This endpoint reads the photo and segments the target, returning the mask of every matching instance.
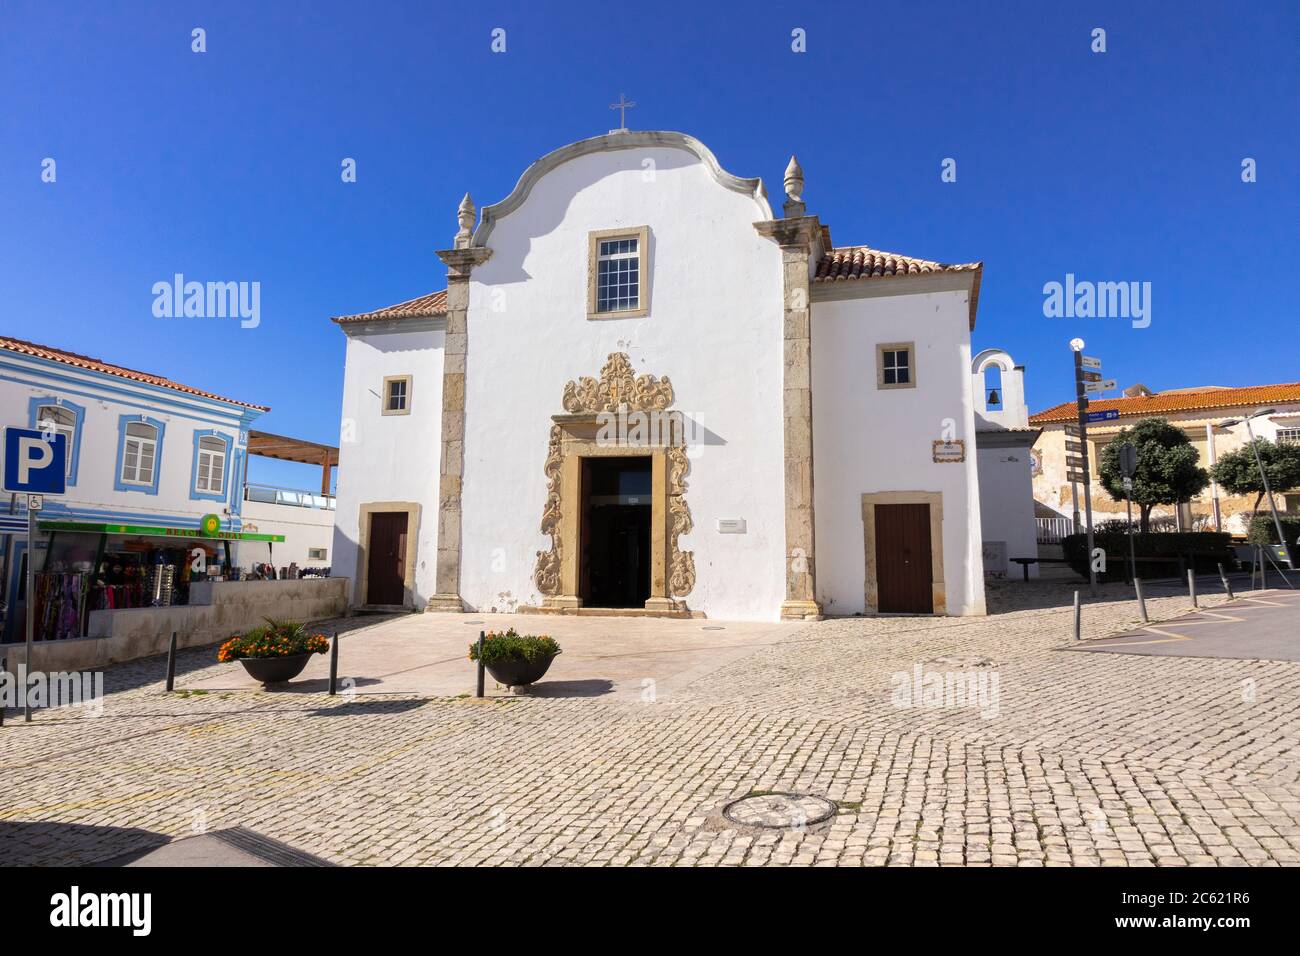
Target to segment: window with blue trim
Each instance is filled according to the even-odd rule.
[[[197,492],[223,495],[224,491],[224,481],[226,457],[226,442],[219,438],[204,437],[199,439],[195,486]]]
[[[118,447],[114,478],[114,490],[124,492],[138,492],[148,495],[158,495],[164,438],[165,423],[161,420],[140,415],[120,415],[118,421]]]
[[[67,452],[67,486],[75,486],[77,481],[80,436],[85,418],[85,408],[60,396],[46,395],[28,399],[28,427],[40,430],[48,435],[59,434],[64,435]]]
[[[226,501],[228,496],[231,462],[235,456],[233,447],[234,441],[232,437],[215,430],[196,430],[193,434],[193,454],[189,497],[194,500]]]
[[[159,440],[159,429],[151,424],[137,421],[128,423],[125,428],[123,441],[120,480],[124,485],[154,486],[155,480]]]
[[[65,437],[67,475],[71,477],[73,465],[73,456],[71,452],[75,445],[76,435],[77,416],[72,410],[56,405],[42,405],[37,408],[37,428],[47,435],[57,434]]]

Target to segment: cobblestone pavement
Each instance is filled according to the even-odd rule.
[[[99,862],[206,829],[242,826],[342,864],[923,865],[1275,865],[1300,863],[1300,663],[1067,653],[1073,617],[1064,585],[993,587],[987,619],[840,619],[807,626],[656,700],[520,697],[489,700],[400,696],[346,699],[310,694],[186,693],[213,651],[186,651],[176,695],[162,694],[157,663],[136,665],[97,718],[68,709],[39,713],[30,726],[11,720],[0,732],[0,851],[8,865]],[[742,827],[720,816],[724,804],[762,791],[810,793],[838,801],[838,813],[818,826],[778,830]],[[1135,624],[1135,608],[1112,587],[1084,612],[1084,638],[1105,637]],[[1187,611],[1185,596],[1148,601],[1154,620]]]

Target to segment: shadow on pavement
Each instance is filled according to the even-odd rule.
[[[144,829],[64,823],[56,821],[0,821],[0,847],[5,848],[0,858],[0,866],[65,866],[84,865],[129,854],[149,852],[169,842],[168,835]]]
[[[380,698],[370,697],[365,700],[355,700],[332,706],[320,707],[306,712],[311,715],[332,717],[362,715],[369,716],[377,716],[410,712],[426,705],[430,701],[422,699],[387,700]]]
[[[167,657],[166,653],[113,664],[102,667],[105,694],[110,695],[162,683],[166,677]],[[220,641],[210,644],[178,650],[176,657],[177,690],[184,690],[184,677],[218,665],[216,657]],[[385,615],[358,615],[353,617],[311,622],[311,626],[326,632],[344,634],[381,623],[393,618],[406,616],[402,614]],[[34,657],[38,666],[41,643],[36,642]],[[5,645],[0,645],[0,656],[3,656]],[[15,711],[11,707],[6,714],[11,716]],[[250,688],[231,688],[245,691]]]
[[[174,840],[161,846],[111,859],[98,865],[105,867],[329,867],[334,864],[282,842],[243,827],[231,827]]]
[[[236,692],[250,692],[259,691],[274,694],[324,694],[328,692],[329,686],[328,678],[312,678],[304,679],[296,678],[290,682],[253,687],[243,686],[233,686],[224,690]],[[339,675],[338,684],[339,695],[345,693],[349,687],[354,689],[383,683],[380,678],[356,677]],[[221,688],[205,688],[208,693],[221,693]]]
[[[586,680],[551,681],[530,685],[521,696],[561,698],[577,698],[602,696],[614,692],[614,683],[606,679],[590,679]]]

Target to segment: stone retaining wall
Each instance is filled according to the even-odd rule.
[[[177,631],[179,648],[217,643],[263,622],[265,617],[310,621],[342,616],[346,610],[349,578],[312,578],[296,580],[222,582],[198,582],[191,585],[189,606],[92,611],[89,617],[89,638],[36,642],[33,655],[36,668],[45,671],[90,669],[166,652],[172,631]],[[23,644],[4,646],[10,671],[26,660]]]

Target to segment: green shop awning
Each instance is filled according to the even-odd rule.
[[[90,523],[69,521],[50,521],[38,520],[38,528],[42,531],[81,532],[104,534],[186,538],[206,540],[284,542],[286,536],[260,533],[219,531],[207,534],[199,529],[190,529],[132,525]]]

